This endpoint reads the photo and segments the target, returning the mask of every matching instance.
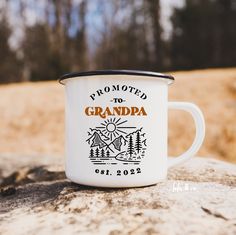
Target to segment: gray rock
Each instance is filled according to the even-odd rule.
[[[55,159],[46,166],[41,165],[45,160],[32,161],[29,165],[18,163],[18,169],[13,172],[9,170],[9,175],[5,170],[1,180],[0,203],[0,234],[64,234],[162,234],[166,235],[177,234],[236,234],[236,166],[234,165],[215,160],[203,158],[195,158],[178,167],[169,170],[168,180],[149,187],[126,189],[110,189],[86,187],[72,183],[65,179],[62,164],[62,159],[58,160],[58,166],[54,165]],[[23,163],[27,163],[26,159]]]

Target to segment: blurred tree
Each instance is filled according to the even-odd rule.
[[[0,29],[0,53],[1,57],[0,66],[0,82],[4,83],[9,82],[15,82],[20,81],[20,77],[19,71],[20,73],[20,61],[17,59],[16,54],[10,47],[8,42],[11,34],[11,31],[7,21],[6,16],[1,12],[5,10],[1,8]]]
[[[54,0],[49,0],[49,4],[51,3],[54,10],[53,13],[55,21],[52,25],[51,37],[52,39],[52,47],[53,51],[58,58],[61,63],[68,67],[70,71],[81,70],[87,70],[87,52],[86,27],[85,16],[86,18],[87,3],[85,0],[81,0],[76,4],[71,0],[58,1]],[[73,27],[74,35],[70,36],[70,31]],[[79,18],[74,26],[72,21],[75,21],[75,18]]]
[[[170,40],[164,40],[162,36],[162,26],[160,22],[160,0],[113,0],[109,1],[103,0],[65,0],[61,1],[53,0],[36,1],[18,0],[2,0],[0,6],[0,52],[3,59],[0,65],[1,82],[15,81],[44,80],[54,79],[64,73],[71,71],[78,71],[90,69],[134,69],[160,71],[174,69],[189,69],[224,66],[236,66],[236,60],[236,7],[235,0],[186,0],[184,7],[174,10],[172,18],[173,29]],[[25,38],[21,41],[21,35],[17,40],[17,51],[9,46],[9,40],[12,34],[17,38],[21,30]],[[18,20],[17,24],[12,24],[13,18]],[[11,34],[11,30],[16,30],[17,33]],[[91,39],[92,35],[95,39],[95,44]],[[8,26],[10,21],[12,28]]]
[[[84,70],[88,69],[89,65],[88,60],[88,50],[87,46],[86,29],[86,20],[85,22],[86,14],[87,4],[85,0],[84,1],[80,1],[80,3],[77,8],[79,20],[79,25],[75,36],[72,42],[71,50],[72,54],[71,61],[72,62],[71,66],[71,70],[74,71]]]
[[[175,9],[172,17],[173,29],[171,44],[172,44],[171,52],[172,66],[173,69],[189,69],[222,66],[231,66],[236,65],[236,47],[235,43],[236,39],[236,29],[234,23],[236,20],[236,11],[233,9],[231,4],[232,0],[186,0],[186,5],[180,9]]]
[[[64,67],[66,63],[62,63],[59,56],[56,52],[51,49],[50,41],[47,32],[45,24],[39,24],[39,23],[31,27],[26,27],[25,38],[22,44],[23,51],[24,55],[24,61],[25,65],[28,69],[30,78],[30,80],[34,81],[45,80],[51,80],[57,78],[60,74],[69,69],[69,68]]]
[[[220,34],[219,39],[220,37],[219,44],[219,51],[216,63],[217,66],[235,66],[236,64],[236,1],[234,0],[217,0],[216,3],[218,6],[218,13]]]
[[[151,69],[158,70],[162,69],[162,60],[161,56],[162,42],[160,32],[161,34],[161,27],[159,23],[159,0],[151,1],[136,1],[132,0],[123,2],[125,1],[111,1],[109,9],[111,11],[109,19],[106,13],[103,14],[103,19],[105,27],[102,33],[102,38],[97,47],[95,55],[95,66],[101,69],[107,68],[126,69],[142,69],[147,70]],[[126,14],[124,18],[120,20],[120,12],[127,10],[131,14]]]
[[[162,39],[162,28],[160,22],[160,4],[158,0],[148,0],[143,2],[146,3],[147,7],[147,13],[149,18],[150,16],[150,23],[149,27],[152,34],[152,40],[153,46],[152,57],[153,59],[151,61],[153,70],[159,70],[163,69],[169,65],[165,62],[167,61],[165,54],[166,52],[165,43]]]
[[[45,10],[45,15],[46,21],[38,23],[32,26],[25,26],[25,36],[22,44],[24,60],[24,69],[28,73],[24,73],[33,81],[44,80],[49,80],[57,78],[64,73],[75,70],[86,70],[87,66],[87,55],[86,32],[85,16],[86,14],[86,2],[82,1],[77,5],[74,6],[71,0],[60,1],[52,0],[47,0],[48,7]],[[72,26],[72,19],[77,14],[79,25],[75,30],[76,31],[75,35],[70,36],[70,30]],[[73,11],[73,6],[78,12]],[[26,9],[25,5],[22,9]]]

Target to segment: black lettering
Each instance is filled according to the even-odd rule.
[[[140,98],[145,99],[147,98],[147,96],[144,92],[140,97]]]
[[[104,89],[105,92],[110,92],[110,87],[106,86]]]
[[[135,95],[139,96],[139,95],[141,91],[142,90],[136,89],[134,93]]]
[[[119,85],[112,85],[112,91],[119,91]]]
[[[95,94],[94,94],[90,95],[90,96],[92,100],[95,100]]]
[[[95,93],[91,94],[90,97],[93,100],[97,99],[96,98],[96,96],[100,96],[106,93],[108,93],[112,91],[127,91],[138,96],[142,99],[144,100],[147,99],[147,95],[140,90],[132,86],[124,85],[114,85],[110,86],[106,86],[102,89],[98,89]],[[115,100],[115,103],[119,102],[118,103],[124,102],[126,101],[122,99],[122,102],[120,98],[120,100]]]
[[[132,94],[133,89],[136,89],[134,87],[130,86],[129,85],[129,90]]]
[[[125,91],[129,88],[125,85],[123,85],[122,88],[123,91]]]
[[[99,96],[103,94],[103,93],[101,89],[97,90],[98,97]]]

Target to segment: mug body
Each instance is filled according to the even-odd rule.
[[[65,139],[66,147],[66,176],[73,182],[85,185],[104,187],[134,187],[154,184],[166,178],[167,172],[167,124],[168,80],[149,76],[143,76],[119,74],[113,75],[106,75],[82,76],[66,79],[64,83],[66,91],[65,122],[66,135]]]

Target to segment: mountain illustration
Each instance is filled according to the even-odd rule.
[[[139,164],[142,158],[144,158],[147,147],[146,138],[146,133],[143,132],[143,127],[138,129],[135,127],[120,127],[116,123],[114,119],[104,122],[107,126],[99,126],[93,129],[91,127],[88,132],[88,138],[86,141],[90,147],[89,157],[93,164],[116,164],[120,163],[125,164]],[[130,132],[126,129],[135,129],[135,131]],[[126,123],[128,121],[122,121],[118,120],[122,123]],[[119,132],[125,133],[123,135],[119,133]],[[120,128],[124,128],[120,132]]]
[[[97,134],[99,135],[100,139],[104,142],[108,141],[109,139],[108,137],[103,134],[100,130],[90,128],[88,132],[88,136],[91,136],[85,141],[88,142],[90,144],[91,139]]]
[[[109,138],[102,134],[103,133],[99,130],[90,128],[90,132],[89,130],[88,134],[90,137],[85,141],[92,147],[99,147],[100,149],[105,147],[113,152],[114,152],[109,146],[106,142],[107,140],[108,142]]]
[[[122,135],[118,137],[112,141],[109,145],[109,146],[112,145],[113,145],[116,150],[121,151],[121,149],[122,145],[126,145],[127,141]],[[123,140],[123,144],[122,142]]]
[[[101,138],[100,136],[96,131],[93,135],[92,143],[91,147],[94,147],[99,146],[99,148],[104,148],[102,147],[106,146],[106,144]]]
[[[131,135],[137,134],[137,132],[141,133],[143,128],[142,126],[141,128],[140,128],[133,132],[128,134],[129,135],[124,136],[127,138]],[[144,137],[145,134],[146,133],[139,135]]]

